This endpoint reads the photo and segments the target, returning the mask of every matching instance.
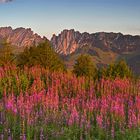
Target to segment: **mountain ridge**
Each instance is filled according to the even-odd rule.
[[[44,41],[48,39],[45,37],[42,38],[41,36],[36,33],[35,33],[30,29],[32,28],[25,28],[21,27],[14,29],[10,26],[6,27],[0,27],[0,40],[3,40],[4,39],[9,43],[14,46],[19,47],[25,47],[23,48],[34,45],[38,45],[39,43]]]
[[[123,46],[123,52],[126,51],[133,51],[134,48],[140,46],[140,36],[138,35],[132,36],[134,35],[124,35],[121,33],[117,33],[109,32],[111,33],[103,32],[92,33],[90,34],[86,32],[82,33],[78,32],[80,31],[76,31],[73,29],[69,30],[63,30],[58,36],[54,35],[53,36],[51,39],[51,41],[56,51],[61,54],[67,55],[72,53],[78,48],[87,45],[95,47],[100,47],[103,49],[108,48],[106,47],[111,47],[111,49],[117,49],[116,51],[120,49],[121,49],[120,51],[122,51],[122,48]],[[124,48],[126,47],[128,47],[129,48]]]
[[[70,68],[74,65],[75,61],[80,54],[87,54],[91,55],[93,60],[98,66],[111,64],[112,63],[120,59],[125,59],[129,65],[136,73],[140,74],[140,64],[138,63],[140,56],[140,36],[138,35],[124,35],[121,33],[114,33],[112,32],[108,33],[104,32],[92,33],[90,34],[86,32],[82,33],[73,29],[71,30],[64,30],[59,34],[56,36],[57,35],[53,35],[51,42],[56,52],[60,54],[64,60],[67,60],[66,65]]]
[[[140,74],[140,65],[139,61],[140,55],[140,35],[125,35],[121,33],[115,33],[111,32],[109,33],[105,32],[89,33],[85,32],[81,33],[72,29],[70,30],[66,29],[61,32],[61,33],[57,35],[53,35],[50,41],[54,49],[64,60],[68,68],[73,66],[75,62],[75,61],[80,54],[87,54],[91,55],[92,58],[96,65],[107,65],[116,61],[119,59],[125,59],[131,67],[135,72]],[[35,46],[42,42],[49,39],[45,38],[47,37],[42,37],[36,33],[35,33],[30,29],[32,28],[24,28],[22,27],[14,29],[13,28],[9,26],[10,27],[0,27],[0,40],[6,39],[7,41],[18,48],[22,49],[22,52],[26,47]]]

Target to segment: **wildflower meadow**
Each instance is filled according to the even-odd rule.
[[[13,65],[13,66],[0,67],[0,140],[139,140],[140,138],[140,79],[124,78],[123,79],[117,78],[113,79],[107,78],[103,78],[98,80],[94,80],[84,77],[77,77],[73,74],[64,72],[51,72],[38,66],[30,68],[19,69],[19,68]]]

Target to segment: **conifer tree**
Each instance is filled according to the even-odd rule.
[[[74,66],[73,73],[77,74],[76,75],[76,76],[80,76],[93,77],[95,73],[96,68],[95,67],[93,62],[90,56],[88,55],[80,55],[76,61],[75,65]]]
[[[65,70],[65,68],[64,64],[61,59],[60,59],[58,55],[51,46],[51,45],[47,40],[46,42],[39,44],[37,47],[35,46],[28,48],[25,49],[23,53],[21,53],[18,57],[18,66],[23,66],[25,65],[31,67],[37,65],[39,65],[45,68],[49,68],[48,69],[53,71],[56,70]]]
[[[8,44],[5,40],[1,42],[0,45],[0,65],[4,65],[13,63],[15,59],[15,57],[13,53],[13,48],[9,42]]]

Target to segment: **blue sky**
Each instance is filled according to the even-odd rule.
[[[31,28],[35,32],[41,35],[47,36],[49,39],[54,33],[56,34],[60,33],[64,29],[73,29],[77,30],[81,32],[89,32],[91,33],[103,31],[110,32],[121,32],[125,34],[134,34],[132,35],[139,34],[140,36],[140,0],[15,0],[8,2],[0,2],[0,26],[11,26],[14,28],[20,27]],[[5,0],[0,0],[1,1]]]

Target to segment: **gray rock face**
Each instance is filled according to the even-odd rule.
[[[53,46],[56,51],[57,52],[61,54],[68,55],[66,54],[70,54],[75,51],[75,49],[79,47],[79,46],[78,42],[81,37],[81,34],[78,32],[73,31],[75,30],[63,30],[65,31],[61,32],[62,33],[57,36],[55,35],[54,34],[51,40]]]
[[[77,31],[71,30],[63,30],[58,36],[54,35],[53,36],[51,40],[51,42],[54,48],[59,54],[66,55],[73,53],[78,49],[86,46],[99,48],[103,50],[104,51],[109,51],[109,50],[119,54],[126,52],[137,51],[135,50],[140,50],[140,36],[122,35],[124,34],[118,33],[108,33],[102,32],[91,34],[84,32],[86,33],[81,33]]]
[[[10,27],[1,27],[0,30],[0,39],[5,39],[10,43],[15,46],[20,47],[25,47],[39,44],[39,43],[44,41],[48,38],[43,37],[45,38],[40,38],[42,37],[37,34],[34,34],[32,30],[29,27],[28,29],[22,28],[13,29]]]

